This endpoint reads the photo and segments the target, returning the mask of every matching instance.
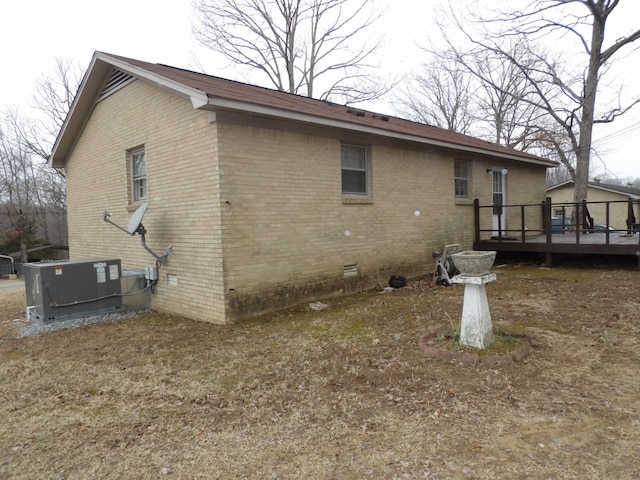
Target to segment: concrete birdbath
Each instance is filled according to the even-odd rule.
[[[495,261],[496,251],[464,251],[450,255],[454,264],[461,273],[452,278],[452,283],[461,283],[465,285],[460,332],[460,344],[482,349],[486,349],[494,343],[494,337],[490,313],[485,288],[485,284],[495,280],[496,274],[488,272]]]

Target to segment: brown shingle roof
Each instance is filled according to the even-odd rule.
[[[214,110],[223,104],[230,108],[322,125],[392,137],[458,151],[525,162],[545,167],[557,166],[557,162],[455,132],[390,116],[260,87],[173,67],[100,52],[95,52],[70,111],[56,140],[49,161],[49,165],[58,168],[64,167],[67,159],[113,69],[118,69],[128,74],[140,77],[184,95],[191,97],[194,107]]]
[[[294,113],[300,113],[331,120],[369,127],[399,134],[418,137],[438,142],[483,150],[487,152],[518,158],[547,166],[553,166],[557,164],[550,160],[455,132],[390,116],[367,111],[261,87],[246,84],[200,73],[164,65],[151,63],[110,54],[103,54],[135,66],[184,85],[202,91],[209,97],[237,101]]]

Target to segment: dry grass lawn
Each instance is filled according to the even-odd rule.
[[[499,279],[487,286],[493,323],[533,335],[538,344],[524,362],[504,365],[467,365],[424,357],[416,344],[423,333],[459,320],[464,287],[428,287],[423,283],[388,294],[368,292],[344,298],[324,300],[330,307],[316,312],[303,306],[227,326],[217,326],[154,313],[119,322],[17,339],[13,321],[24,308],[23,291],[0,292],[0,426],[0,478],[128,479],[132,478],[237,479],[567,479],[640,478],[640,299],[638,294],[639,272],[634,268],[540,268],[536,265],[515,265],[493,268]]]

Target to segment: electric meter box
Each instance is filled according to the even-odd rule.
[[[122,308],[121,281],[121,263],[119,259],[88,258],[53,262],[41,262],[24,264],[24,273],[28,315],[30,319],[38,319],[47,322],[101,313],[120,312]]]

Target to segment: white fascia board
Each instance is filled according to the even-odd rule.
[[[200,108],[208,103],[208,97],[206,93],[200,90],[187,86],[182,83],[171,80],[167,78],[113,57],[99,53],[96,57],[134,76],[145,79],[150,82],[190,98],[194,108]]]
[[[463,146],[458,144],[425,138],[418,136],[400,133],[384,129],[316,116],[298,112],[287,111],[271,107],[217,97],[209,97],[208,106],[230,109],[280,118],[323,126],[338,128],[414,142],[472,153],[480,154],[539,165],[547,167],[553,167],[557,166],[556,162],[524,158],[516,155],[486,150],[475,147]]]

